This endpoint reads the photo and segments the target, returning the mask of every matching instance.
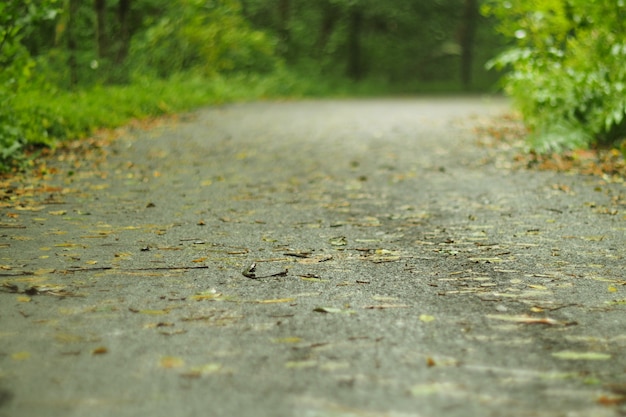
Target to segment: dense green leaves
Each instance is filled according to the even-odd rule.
[[[19,152],[26,142],[46,142],[46,137],[32,134],[39,124],[39,115],[36,109],[31,109],[27,112],[20,112],[15,110],[15,99],[22,89],[32,82],[35,63],[21,41],[36,24],[46,19],[53,19],[57,12],[55,0],[9,0],[0,3],[0,152],[0,170],[6,167],[8,161],[13,161],[19,158]]]
[[[263,72],[271,71],[278,64],[274,52],[275,45],[273,40],[263,32],[251,29],[247,21],[242,18],[240,4],[235,0],[224,0],[217,2],[209,2],[202,0],[185,0],[177,4],[171,3],[166,13],[141,36],[133,44],[132,50],[136,67],[163,77],[182,71],[195,70],[207,76],[230,72],[244,71]]]
[[[518,0],[514,2],[489,1],[484,7],[484,12],[496,15],[500,20],[500,31],[515,40],[516,46],[495,59],[491,65],[502,68],[508,66],[513,70],[506,77],[506,90],[515,100],[532,130],[531,146],[538,151],[544,152],[606,144],[616,144],[626,137],[626,65],[626,3],[622,0],[613,1],[563,0]]]

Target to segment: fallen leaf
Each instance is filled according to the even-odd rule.
[[[98,355],[108,353],[108,349],[105,347],[101,347],[103,346],[99,347],[98,347],[92,350],[92,355]]]
[[[331,307],[317,307],[312,310],[315,312],[327,313],[336,314],[355,314],[355,311],[351,310],[343,310],[339,308]]]
[[[435,317],[430,315],[425,314],[421,314],[419,317],[419,320],[423,322],[427,323],[431,322],[435,320]]]
[[[504,315],[486,315],[487,318],[498,320],[511,322],[525,324],[536,324],[559,325],[566,325],[570,323],[557,321],[557,320],[545,317],[542,318],[538,317],[534,317],[523,315],[514,316]]]
[[[242,275],[246,276],[244,277],[255,279],[256,277],[255,270],[256,272],[256,263],[252,262],[254,263],[251,264],[242,271]]]
[[[597,400],[598,403],[602,405],[609,406],[613,406],[622,404],[626,403],[626,396],[611,396],[601,395]]]
[[[29,359],[31,357],[31,353],[26,351],[20,351],[22,352],[17,352],[12,354],[11,357],[13,360],[20,361]]]
[[[34,275],[44,275],[54,273],[56,270],[53,268],[43,268],[33,271]]]
[[[184,361],[182,358],[170,356],[166,356],[161,358],[159,362],[159,366],[169,369],[174,368],[180,368],[184,366]]]
[[[597,236],[582,236],[580,237],[582,240],[594,242],[599,242],[605,239],[605,236],[603,235],[599,235]]]
[[[334,237],[330,239],[329,238],[329,243],[334,246],[343,246],[347,245],[347,238],[344,236],[340,236],[338,237]]]
[[[583,352],[569,351],[565,350],[567,351],[563,351],[552,353],[552,356],[559,359],[568,360],[607,360],[611,358],[611,355],[609,354],[597,352]]]
[[[211,290],[199,293],[194,295],[189,298],[196,301],[207,300],[216,300],[220,298],[223,294],[218,292],[214,289],[211,289]]]
[[[273,299],[259,300],[255,301],[255,303],[264,304],[286,303],[293,302],[297,299],[294,298],[283,298],[279,299]]]
[[[301,342],[302,339],[299,337],[287,337],[283,338],[278,338],[272,339],[272,342],[278,344],[290,344],[297,343]]]
[[[485,263],[489,264],[494,263],[500,263],[504,262],[501,258],[497,257],[490,258],[476,257],[470,257],[469,260],[478,263]]]
[[[224,372],[222,364],[217,363],[209,363],[204,365],[193,367],[185,372],[181,373],[181,376],[189,378],[198,378],[207,375]]]
[[[461,392],[460,388],[449,383],[428,383],[422,384],[415,385],[410,389],[410,393],[414,396],[425,396],[437,394],[448,394],[453,395],[457,393]]]

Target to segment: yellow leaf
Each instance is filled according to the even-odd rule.
[[[191,299],[196,301],[207,300],[215,300],[219,299],[222,295],[221,293],[212,293],[208,294],[204,293],[200,293],[202,294],[197,294],[190,297]]]
[[[49,211],[48,214],[57,216],[66,215],[67,213],[67,211],[65,210],[60,210],[56,211]]]
[[[203,187],[206,187],[211,185],[213,181],[209,179],[210,180],[206,180],[202,181],[200,185]]]
[[[435,320],[435,317],[430,315],[422,314],[419,317],[420,321],[427,323],[431,322]]]
[[[614,293],[618,291],[618,289],[617,288],[613,286],[609,286],[608,289],[609,292]]]
[[[31,300],[31,298],[27,296],[18,296],[17,299],[18,302],[24,302],[24,303],[32,301]]]
[[[197,263],[201,263],[207,260],[209,258],[207,257],[202,257],[200,258],[199,258],[192,260],[192,262]]]
[[[581,239],[586,241],[590,241],[597,242],[604,240],[605,236],[603,235],[597,235],[595,236],[582,236]]]
[[[23,352],[17,352],[12,354],[11,357],[13,360],[20,361],[25,360],[30,358],[31,354],[32,353],[25,351],[21,351]]]
[[[46,206],[17,206],[13,208],[16,210],[23,211],[40,211],[46,208]]]
[[[556,352],[551,355],[559,359],[568,360],[607,360],[611,358],[610,354],[601,353],[597,352],[586,352],[564,351]]]
[[[209,363],[204,365],[198,366],[192,368],[187,372],[181,374],[186,377],[193,377],[191,378],[200,377],[206,375],[214,374],[223,371],[222,365],[217,363]]]
[[[173,368],[180,368],[184,366],[184,361],[182,358],[169,356],[165,356],[160,359],[159,364],[161,367],[170,369]]]
[[[84,341],[84,337],[80,335],[73,334],[67,333],[57,333],[54,337],[56,341],[60,342],[61,343],[66,343],[66,344],[83,342]]]
[[[263,304],[285,303],[296,301],[295,300],[295,298],[282,298],[280,299],[273,299],[261,300],[257,300],[256,303]]]
[[[272,339],[272,342],[275,343],[280,344],[284,344],[299,343],[302,339],[299,337],[287,337],[283,338],[278,338]]]

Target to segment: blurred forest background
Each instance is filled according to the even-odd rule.
[[[396,94],[474,91],[496,91],[499,70],[506,70],[505,89],[513,96],[534,134],[535,148],[551,150],[603,142],[618,143],[624,132],[626,69],[625,0],[598,1],[568,0],[387,0],[40,0],[3,0],[0,9],[0,170],[9,170],[25,163],[24,149],[37,145],[53,146],[58,140],[83,137],[97,128],[119,126],[132,119],[183,111],[202,105],[226,101],[278,97]],[[601,102],[606,94],[612,98],[608,107]]]

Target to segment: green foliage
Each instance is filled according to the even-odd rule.
[[[492,61],[490,65],[500,68],[509,66],[511,70],[505,78],[505,89],[512,96],[532,130],[530,144],[538,153],[600,145],[617,144],[626,137],[626,22],[626,2],[622,0],[613,1],[565,0],[518,0],[514,2],[493,1],[484,4],[483,12],[499,17],[500,31],[515,41],[516,45]]]
[[[241,5],[235,0],[206,1],[202,0],[184,0],[170,3],[166,13],[140,37],[133,43],[132,50],[133,58],[139,70],[143,73],[147,72],[163,77],[179,72],[194,70],[206,76],[211,76],[222,73],[239,72],[249,72],[266,73],[274,69],[278,62],[274,52],[275,42],[263,32],[251,28],[241,15]]]
[[[52,19],[56,16],[55,0],[8,0],[0,4],[0,65],[1,69],[0,74],[0,171],[5,170],[20,159],[20,152],[26,142],[30,139],[39,140],[35,137],[31,137],[33,123],[37,118],[36,111],[21,112],[15,109],[15,101],[23,88],[32,82],[34,62],[26,48],[21,44],[21,40],[35,24],[44,19]]]

